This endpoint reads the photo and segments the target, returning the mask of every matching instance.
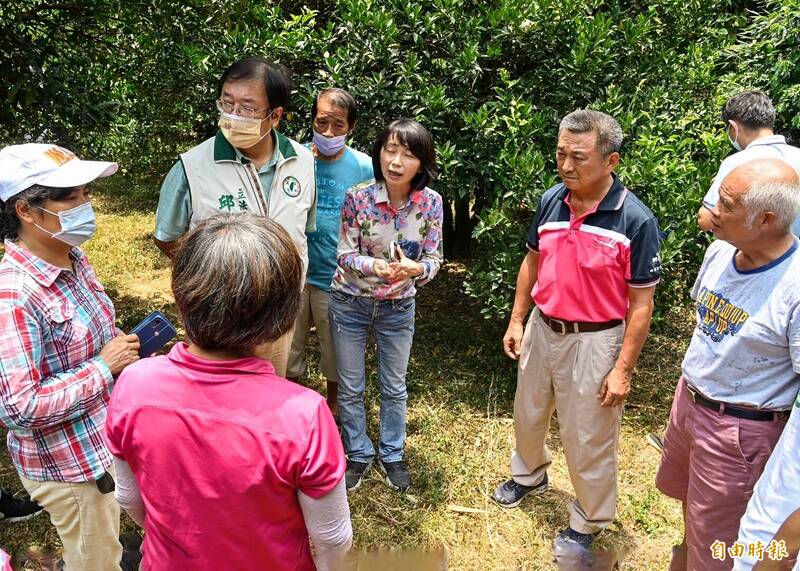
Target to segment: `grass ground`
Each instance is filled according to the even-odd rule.
[[[417,329],[408,376],[409,390],[407,460],[414,478],[413,495],[396,495],[373,473],[350,499],[357,548],[394,547],[425,550],[445,546],[452,570],[553,569],[551,542],[554,535],[568,524],[566,507],[573,494],[554,420],[550,441],[554,462],[550,472],[551,492],[525,501],[517,510],[502,510],[487,499],[494,486],[508,474],[508,462],[513,444],[512,408],[516,368],[500,351],[504,320],[486,321],[480,317],[478,307],[463,294],[461,287],[466,269],[461,263],[448,263],[435,281],[419,293]],[[649,570],[666,568],[671,545],[680,539],[680,506],[660,495],[653,484],[659,457],[645,442],[648,431],[664,431],[673,392],[691,330],[687,314],[677,311],[667,316],[650,336],[635,376],[633,393],[625,409],[620,448],[618,520],[599,540],[600,546],[625,553],[622,569]],[[116,305],[120,326],[130,328],[153,309],[160,309],[178,320],[169,290],[169,265],[149,241],[154,218],[152,202],[111,190],[95,198],[99,229],[97,236],[86,246],[90,259]],[[58,551],[58,538],[44,515],[27,522],[0,526],[0,546],[13,553]],[[377,434],[378,404],[373,353],[368,354],[369,387],[367,399],[371,435]],[[22,488],[6,453],[0,450],[0,485],[16,490]],[[322,378],[312,372],[306,382],[310,386],[323,391]],[[124,520],[123,528],[134,529],[132,522]]]

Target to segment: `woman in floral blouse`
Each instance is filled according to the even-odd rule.
[[[338,399],[347,461],[346,486],[348,490],[357,488],[374,460],[375,450],[366,432],[366,418],[364,406],[365,374],[365,347],[369,329],[373,329],[376,342],[381,403],[380,412],[379,466],[391,486],[404,492],[410,487],[410,477],[403,461],[407,392],[405,379],[414,331],[416,287],[433,280],[442,262],[442,200],[440,195],[426,186],[436,177],[435,150],[430,132],[418,122],[403,118],[390,123],[373,145],[372,158],[376,181],[351,188],[345,196],[338,248],[338,267],[332,283],[330,315],[340,383]]]

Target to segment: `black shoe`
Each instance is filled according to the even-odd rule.
[[[9,522],[14,522],[23,521],[29,519],[42,511],[42,507],[38,504],[30,499],[27,495],[22,498],[17,498],[3,489],[0,493],[0,521]]]
[[[347,464],[345,477],[346,489],[348,491],[354,491],[359,487],[365,474],[372,465],[372,461],[366,462],[360,462],[352,460],[347,460]]]
[[[389,462],[380,461],[379,466],[386,476],[385,481],[393,488],[401,492],[405,492],[410,488],[411,482],[409,473],[403,461]]]
[[[597,534],[586,534],[580,533],[569,527],[557,535],[554,541],[554,552],[557,557],[579,557],[584,560],[590,556],[590,549],[593,541]]]
[[[527,495],[538,495],[542,494],[548,490],[549,486],[547,474],[546,473],[541,483],[535,486],[527,486],[519,484],[512,479],[510,479],[497,486],[492,496],[493,500],[502,507],[509,508],[517,507]]]
[[[126,532],[121,534],[119,540],[123,547],[122,558],[120,564],[122,571],[138,571],[142,558],[141,548],[142,542],[142,538],[138,533],[132,532]]]

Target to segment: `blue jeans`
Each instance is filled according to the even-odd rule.
[[[406,386],[406,373],[414,332],[415,298],[383,301],[331,291],[329,308],[330,321],[339,377],[338,399],[340,420],[343,430],[344,447],[349,459],[361,462],[369,462],[375,457],[375,450],[366,432],[366,415],[364,406],[366,342],[370,325],[374,331],[378,362],[378,376],[381,399],[380,408],[380,435],[379,450],[381,460],[390,462],[402,460],[405,433],[407,393]]]

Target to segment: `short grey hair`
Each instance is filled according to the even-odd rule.
[[[742,198],[742,203],[747,212],[747,227],[751,228],[757,216],[766,211],[770,211],[776,215],[778,226],[781,230],[788,231],[794,221],[800,214],[800,184],[796,183],[765,181],[755,181]]]
[[[559,128],[559,135],[565,130],[576,133],[582,133],[595,132],[597,136],[597,148],[605,158],[615,152],[619,152],[623,139],[623,132],[618,122],[608,114],[591,110],[577,110],[565,116],[561,121]]]
[[[258,345],[277,340],[290,330],[298,314],[302,286],[303,264],[296,248],[288,234],[280,225],[264,217],[249,213],[217,215],[202,222],[182,238],[173,264],[172,289],[188,338],[203,349],[247,352]]]
[[[722,118],[725,122],[732,120],[744,127],[753,130],[765,128],[772,129],[776,119],[776,113],[771,100],[765,92],[756,90],[743,92],[731,97],[726,103],[722,111]]]

